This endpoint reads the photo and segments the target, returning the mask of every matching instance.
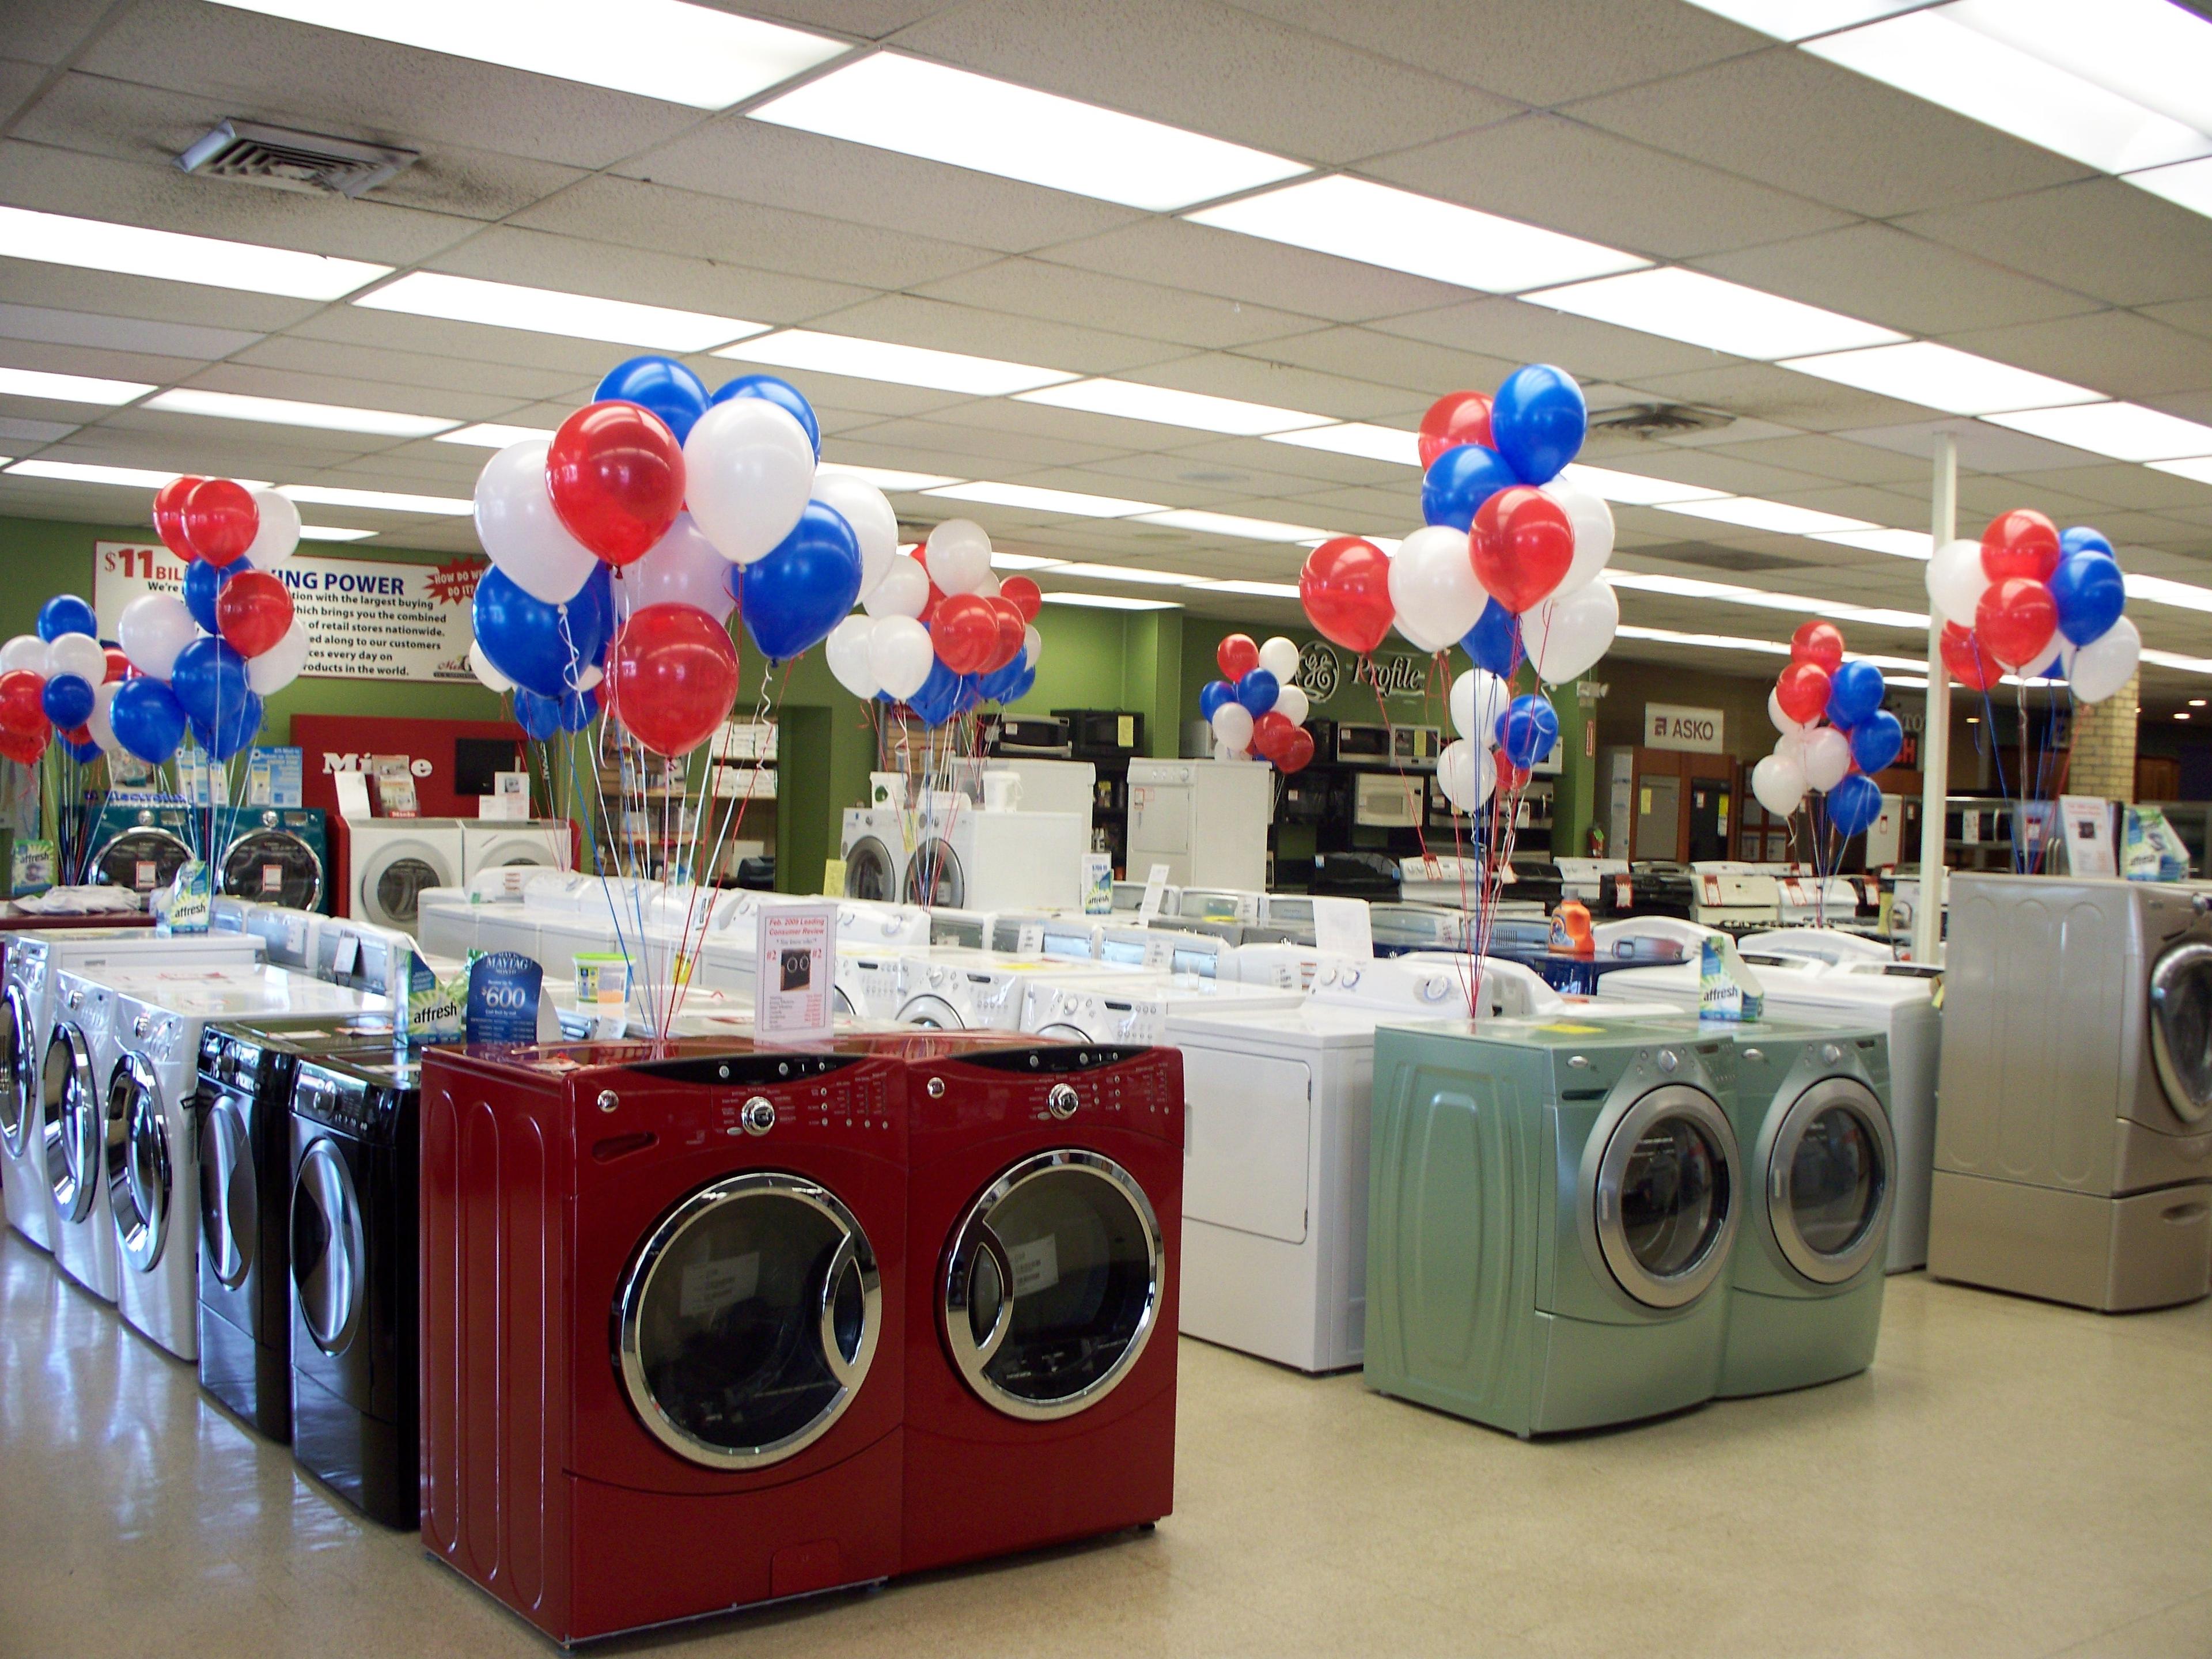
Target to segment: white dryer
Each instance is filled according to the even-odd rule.
[[[464,823],[457,818],[343,819],[342,833],[348,838],[348,877],[343,914],[349,917],[412,933],[416,924],[419,896],[424,889],[454,886],[462,880]]]
[[[898,1005],[894,1017],[898,1024],[936,1030],[1020,1030],[1029,984],[1040,972],[1050,972],[1062,965],[1042,959],[958,948],[934,947],[927,953],[904,956],[898,960]]]
[[[473,882],[481,873],[511,867],[568,870],[572,867],[573,828],[567,819],[461,822],[462,851],[460,878],[463,883]]]
[[[1084,858],[1090,849],[1091,819],[1071,813],[980,811],[957,797],[949,811],[927,816],[904,869],[901,896],[907,903],[988,910],[1038,908],[1079,910],[1083,898]]]
[[[896,804],[845,810],[842,819],[840,854],[845,870],[844,894],[852,898],[879,902],[897,902],[902,896],[906,872],[915,846],[918,814]]]

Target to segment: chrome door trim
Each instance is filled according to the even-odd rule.
[[[1586,1163],[1582,1203],[1606,1264],[1621,1289],[1637,1302],[1656,1310],[1674,1310],[1686,1306],[1705,1292],[1723,1272],[1741,1220],[1742,1182],[1740,1151],[1729,1119],[1717,1103],[1700,1088],[1674,1082],[1652,1088],[1630,1103],[1607,1127],[1601,1119],[1592,1139],[1603,1138],[1603,1147],[1593,1171]],[[1653,1274],[1638,1261],[1628,1241],[1621,1215],[1621,1196],[1626,1166],[1644,1133],[1660,1120],[1680,1115],[1705,1132],[1719,1149],[1729,1185],[1719,1231],[1703,1253],[1681,1272],[1669,1275]]]
[[[351,1343],[362,1323],[367,1295],[367,1248],[361,1203],[340,1143],[328,1135],[314,1139],[301,1156],[295,1177],[291,1199],[293,1302],[311,1339],[325,1354],[338,1355]],[[329,1227],[331,1238],[318,1263],[312,1268],[297,1237],[304,1203],[315,1202]],[[312,1271],[329,1276],[329,1286],[307,1281],[302,1275]],[[326,1309],[336,1305],[343,1315],[332,1329]]]
[[[898,1010],[897,1024],[933,1030],[962,1030],[969,1028],[957,1011],[945,998],[934,993],[924,992],[916,994]]]
[[[965,875],[949,837],[933,833],[920,842],[908,859],[902,884],[902,896],[906,903],[957,908],[965,908]],[[941,886],[945,896],[937,896]]]
[[[2199,1097],[2182,1073],[2167,1035],[2163,1016],[2176,979],[2185,969],[2193,966],[2212,974],[2212,943],[2198,940],[2180,945],[2159,960],[2151,972],[2148,990],[2151,1009],[2148,1023],[2154,1066],[2169,1106],[2183,1121],[2196,1125],[2212,1112],[2212,1097]]]
[[[41,1130],[46,1176],[61,1222],[78,1224],[89,1216],[96,1195],[100,1160],[100,1118],[91,1100],[94,1089],[90,1056],[82,1032],[73,1020],[57,1020],[41,1067]],[[57,1058],[63,1066],[58,1079],[56,1074]]]
[[[1771,1114],[1761,1135],[1759,1164],[1765,1176],[1762,1200],[1776,1243],[1790,1266],[1805,1278],[1820,1285],[1839,1285],[1856,1276],[1875,1260],[1885,1240],[1884,1225],[1893,1206],[1895,1192],[1895,1146],[1887,1116],[1878,1097],[1856,1078],[1837,1074],[1813,1082],[1782,1114]],[[1822,1112],[1841,1107],[1869,1127],[1876,1147],[1878,1189],[1873,1213],[1857,1241],[1841,1254],[1826,1255],[1813,1249],[1798,1231],[1792,1210],[1794,1159],[1809,1127]]]
[[[201,1174],[202,1266],[224,1288],[235,1291],[245,1283],[258,1252],[258,1204],[250,1126],[238,1096],[222,1091],[216,1095],[202,1126],[198,1154]],[[254,1207],[242,1226],[234,1212],[232,1188],[242,1178],[241,1196]]]
[[[0,995],[0,1018],[6,1027],[0,1034],[9,1074],[0,1086],[0,1141],[11,1157],[22,1158],[30,1143],[30,1128],[36,1114],[33,1103],[36,1066],[28,1050],[34,1030],[22,987],[11,978]]]
[[[155,1073],[141,1055],[125,1053],[112,1069],[106,1091],[103,1132],[105,1173],[113,1224],[124,1260],[140,1273],[150,1273],[159,1264],[167,1238],[174,1168],[168,1141],[167,1117]],[[143,1137],[150,1134],[153,1151],[150,1182],[136,1154]]]
[[[881,1333],[882,1291],[878,1261],[856,1215],[829,1190],[799,1176],[757,1170],[725,1178],[696,1191],[670,1211],[645,1238],[617,1285],[614,1309],[616,1369],[624,1393],[637,1419],[659,1443],[687,1462],[720,1470],[752,1470],[786,1460],[820,1440],[850,1407],[868,1375]],[[691,1225],[726,1204],[752,1201],[774,1197],[802,1204],[823,1216],[842,1234],[819,1291],[817,1328],[824,1361],[839,1389],[829,1404],[803,1427],[763,1446],[736,1450],[702,1441],[669,1418],[651,1390],[641,1352],[643,1310],[655,1276],[676,1242]],[[862,1299],[861,1332],[855,1351],[847,1355],[836,1340],[835,1310],[840,1281],[851,1273],[859,1273]]]
[[[1077,1149],[1057,1149],[1028,1156],[1006,1170],[974,1200],[954,1230],[939,1288],[939,1323],[956,1366],[978,1399],[1003,1414],[1024,1420],[1048,1421],[1067,1418],[1098,1402],[1125,1380],[1148,1344],[1157,1322],[1165,1272],[1165,1248],[1155,1212],[1140,1184],[1121,1165],[1101,1154]],[[1010,1331],[1013,1299],[1013,1270],[988,1217],[1015,1189],[1042,1176],[1067,1170],[1102,1181],[1130,1206],[1142,1229],[1149,1266],[1146,1303],[1128,1345],[1109,1369],[1081,1390],[1052,1401],[1030,1401],[1002,1389],[987,1371]],[[1003,1285],[1000,1312],[990,1332],[980,1341],[973,1334],[969,1311],[976,1268],[987,1255]]]

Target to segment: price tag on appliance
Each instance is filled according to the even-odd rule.
[[[261,890],[264,894],[281,894],[284,883],[284,872],[283,865],[275,863],[266,863],[262,867],[262,885]]]
[[[1164,863],[1154,863],[1150,868],[1139,915],[1140,924],[1147,925],[1160,913],[1170,874],[1170,866]]]
[[[1109,915],[1112,910],[1113,873],[1111,854],[1103,853],[1086,853],[1082,855],[1082,888],[1085,915]]]
[[[838,906],[831,902],[775,907],[763,912],[759,922],[756,978],[756,1028],[758,1036],[794,1042],[828,1041],[834,1034],[833,962]]]
[[[1702,877],[1703,902],[1708,906],[1717,906],[1721,901],[1719,878],[1711,874],[1706,874]]]
[[[1372,959],[1374,951],[1369,903],[1358,898],[1317,896],[1312,900],[1316,945],[1320,953],[1359,960]]]
[[[1633,902],[1633,890],[1632,878],[1629,874],[1620,873],[1614,876],[1614,900],[1616,908],[1625,911],[1632,907]]]

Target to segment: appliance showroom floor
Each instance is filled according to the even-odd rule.
[[[2212,1305],[2115,1319],[1931,1283],[1917,1274],[1892,1282],[1880,1358],[1871,1375],[1790,1396],[1714,1406],[1636,1430],[1533,1444],[1365,1393],[1356,1374],[1314,1381],[1191,1340],[1183,1344],[1177,1512],[1155,1532],[665,1633],[613,1649],[805,1656],[1307,1655],[2059,1655],[2200,1656],[2212,1651],[2212,1559],[2203,1547],[2212,1468],[2203,1404],[2212,1390]],[[0,1656],[422,1656],[542,1655],[550,1646],[423,1555],[416,1540],[356,1520],[198,1394],[191,1371],[137,1338],[10,1233],[0,1245]]]

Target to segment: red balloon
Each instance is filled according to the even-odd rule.
[[[282,641],[293,624],[294,607],[283,582],[271,573],[248,569],[231,577],[218,592],[216,606],[219,634],[223,641],[247,659],[259,656]]]
[[[1977,606],[1974,631],[1985,652],[2007,669],[2016,670],[2038,661],[2046,651],[2057,627],[2057,610],[2050,590],[2043,582],[2021,575],[1991,582]]]
[[[181,534],[191,553],[221,568],[233,563],[252,545],[259,526],[258,508],[249,491],[230,479],[208,478],[200,480],[185,498],[181,516]]]
[[[998,622],[988,601],[980,595],[967,593],[945,596],[930,626],[933,646],[939,659],[953,672],[963,674],[985,672],[999,641]]]
[[[1255,719],[1249,746],[1252,752],[1269,760],[1274,760],[1281,751],[1291,732],[1300,729],[1292,724],[1285,714],[1271,709]]]
[[[1842,663],[1844,649],[1844,640],[1838,629],[1830,623],[1809,619],[1797,628],[1792,636],[1792,659],[1796,662],[1811,662],[1832,673]]]
[[[1941,635],[1941,655],[1952,677],[1973,690],[1985,690],[2000,682],[2002,668],[1972,634],[1954,623],[1947,623]]]
[[[1217,663],[1224,678],[1234,684],[1259,665],[1259,648],[1256,642],[1249,635],[1240,632],[1229,635],[1222,640],[1217,648]]]
[[[1370,653],[1386,638],[1395,617],[1389,591],[1389,559],[1377,546],[1359,538],[1346,536],[1329,539],[1309,553],[1299,578],[1301,602],[1310,622],[1330,641],[1360,655]]]
[[[1495,775],[1493,798],[1509,795],[1526,786],[1532,775],[1533,768],[1518,768],[1499,750],[1494,752]]]
[[[94,740],[88,725],[82,725],[62,731],[61,735],[70,742],[80,745]]]
[[[665,603],[644,607],[629,617],[610,648],[603,688],[609,711],[651,751],[670,757],[690,753],[719,729],[734,705],[738,686],[738,661],[728,634],[706,612],[689,605]]]
[[[42,746],[52,727],[43,711],[44,678],[26,669],[0,673],[0,731],[38,737]]]
[[[118,647],[108,647],[104,648],[106,663],[104,682],[118,682],[134,677],[137,672],[130,663],[126,654]]]
[[[1002,580],[1000,597],[1012,601],[1019,610],[1025,624],[1035,621],[1042,610],[1042,593],[1038,584],[1028,576],[1011,575]]]
[[[1271,757],[1278,769],[1285,774],[1294,774],[1304,769],[1311,762],[1316,751],[1316,744],[1312,734],[1303,726],[1293,726],[1282,743],[1279,752]]]
[[[184,503],[194,488],[205,480],[199,475],[181,475],[162,486],[154,500],[152,519],[158,536],[167,548],[181,558],[190,559],[195,555],[184,536],[183,514]]]
[[[36,764],[45,752],[48,740],[48,737],[0,730],[0,756],[27,766]]]
[[[1448,393],[1431,406],[1420,422],[1419,446],[1420,465],[1425,471],[1445,450],[1470,443],[1494,449],[1491,422],[1491,399],[1484,394],[1471,390]]]
[[[1981,562],[1992,585],[2017,576],[2046,583],[2060,562],[2062,550],[2059,532],[2048,516],[2032,509],[2016,509],[1996,516],[1984,532],[1981,544]]]
[[[1826,708],[1830,690],[1831,676],[1827,669],[1812,662],[1793,662],[1779,675],[1776,692],[1777,702],[1783,713],[1798,724],[1808,724],[1820,718]]]
[[[988,672],[994,672],[1007,665],[1021,654],[1025,647],[1027,621],[1018,604],[1006,596],[1002,589],[1000,594],[987,599],[998,623],[997,645]]]
[[[1574,552],[1573,526],[1564,508],[1536,488],[1518,485],[1493,494],[1476,513],[1469,540],[1474,571],[1483,589],[1516,616],[1532,609],[1554,590],[1571,568]]]
[[[634,562],[653,547],[669,530],[684,503],[685,476],[682,449],[666,425],[654,414],[636,404],[611,400],[586,404],[564,420],[550,445],[546,465],[548,488],[558,518],[573,536],[605,563],[618,568]]]

